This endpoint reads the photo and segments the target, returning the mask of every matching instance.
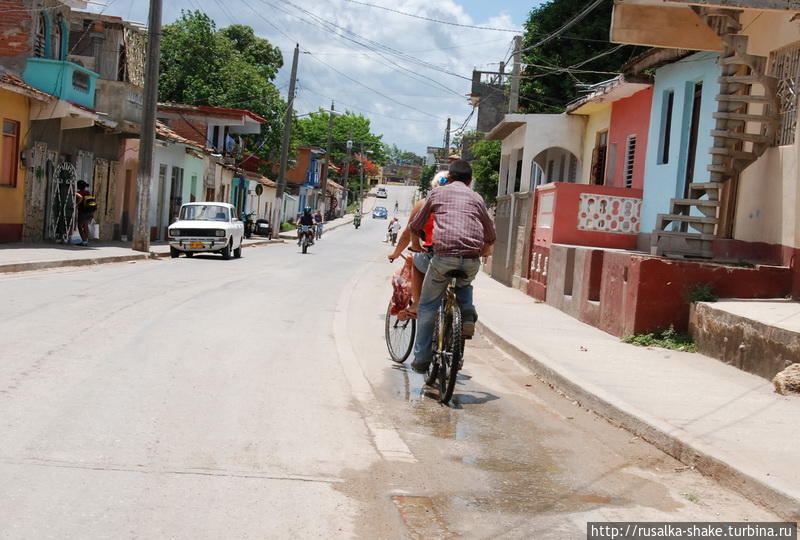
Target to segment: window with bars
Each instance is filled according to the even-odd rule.
[[[633,185],[634,167],[635,162],[636,146],[636,135],[630,135],[627,139],[626,146],[624,177],[625,187],[630,189]]]
[[[778,80],[777,88],[778,110],[779,121],[774,144],[776,146],[789,145],[794,144],[795,138],[800,90],[800,41],[771,52],[769,62],[769,74]]]

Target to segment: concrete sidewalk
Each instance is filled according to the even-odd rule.
[[[482,273],[475,281],[475,300],[480,316],[479,326],[487,337],[512,356],[526,364],[540,377],[585,406],[653,444],[667,453],[792,521],[800,520],[800,397],[777,395],[770,382],[703,355],[677,352],[658,348],[644,348],[622,343],[618,338],[585,324],[546,304],[539,303],[516,289],[508,288]]]
[[[82,246],[50,243],[32,244],[17,243],[13,244],[0,244],[0,273],[7,273],[29,271],[53,268],[68,267],[141,260],[159,257],[170,257],[169,245],[163,242],[151,244],[149,253],[133,251],[128,242],[91,242],[89,246]],[[264,238],[244,239],[243,247],[252,247],[274,243],[282,243],[282,240],[271,240]]]

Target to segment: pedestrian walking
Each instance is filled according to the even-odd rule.
[[[78,191],[75,196],[76,202],[77,222],[77,226],[82,242],[78,245],[88,246],[89,234],[89,226],[93,219],[94,214],[97,208],[97,203],[95,198],[88,188],[89,186],[87,182],[81,180],[77,182]]]

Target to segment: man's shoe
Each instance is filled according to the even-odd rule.
[[[475,321],[462,321],[462,339],[470,339],[474,336],[475,326]]]
[[[421,363],[417,363],[416,360],[411,362],[411,366],[412,370],[417,373],[422,374],[426,374],[429,366],[431,362]]]

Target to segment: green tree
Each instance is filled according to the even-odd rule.
[[[501,142],[494,140],[480,140],[471,146],[471,151],[474,157],[472,162],[473,172],[473,176],[475,180],[475,191],[481,195],[488,205],[493,205],[496,200],[498,185],[501,150]]]
[[[430,183],[437,171],[436,163],[423,168],[418,185],[419,193],[425,197],[430,188]]]
[[[218,31],[214,21],[206,14],[199,11],[182,11],[180,19],[163,27],[160,62],[159,97],[162,101],[188,104],[247,109],[268,120],[262,127],[261,135],[248,137],[248,148],[266,159],[280,147],[286,104],[272,82],[283,62],[280,50],[264,39],[256,37],[251,27],[236,24]]]
[[[362,115],[347,111],[342,115],[332,117],[332,146],[330,150],[331,160],[336,166],[341,168],[345,164],[347,153],[346,143],[349,139],[353,141],[350,164],[348,188],[357,190],[359,182],[359,161],[355,156],[360,153],[363,144],[365,158],[379,166],[385,165],[388,161],[386,145],[382,141],[382,135],[372,133],[370,120]],[[293,132],[293,143],[297,146],[315,146],[326,149],[327,143],[330,113],[321,111],[296,120]],[[340,179],[342,175],[331,172],[332,177]]]
[[[563,111],[566,104],[578,97],[577,83],[592,84],[614,77],[609,72],[617,72],[624,63],[644,49],[637,47],[627,46],[575,68],[575,70],[607,72],[601,73],[558,72],[553,69],[574,66],[616,47],[608,41],[613,4],[613,0],[606,0],[577,24],[543,45],[523,53],[523,61],[526,65],[520,87],[520,108],[527,113],[547,113]],[[531,11],[525,26],[523,49],[533,46],[546,35],[551,33],[586,8],[587,3],[583,0],[552,0]]]

